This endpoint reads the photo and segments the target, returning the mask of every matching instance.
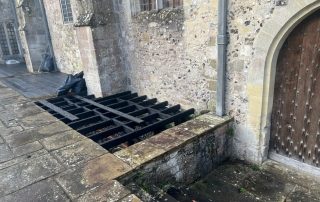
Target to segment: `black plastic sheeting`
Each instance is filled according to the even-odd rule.
[[[87,96],[87,88],[85,79],[82,77],[84,77],[84,73],[82,72],[79,73],[74,75],[68,75],[64,85],[57,90],[57,96],[62,96],[70,94],[82,96]]]

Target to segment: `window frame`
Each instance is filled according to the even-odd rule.
[[[71,4],[71,0],[61,0],[59,1],[60,5],[61,12],[63,24],[70,24],[74,23],[74,19],[73,12]],[[69,3],[69,8],[68,6]]]
[[[134,16],[142,12],[159,11],[159,10],[168,8],[177,9],[183,7],[183,0],[171,0],[173,2],[172,5],[172,7],[168,2],[169,0],[150,0],[154,2],[155,6],[155,8],[149,9],[142,9],[142,5],[141,1],[151,1],[149,0],[130,0],[131,11],[131,15]],[[179,4],[181,5],[176,5]],[[165,5],[166,4],[168,5]]]
[[[16,56],[21,55],[21,51],[18,39],[17,31],[14,22],[8,21],[10,22],[0,22],[1,35],[0,50],[0,54],[5,57]]]

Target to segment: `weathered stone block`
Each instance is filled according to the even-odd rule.
[[[61,162],[66,166],[70,166],[74,164],[81,163],[83,163],[89,160],[107,153],[109,152],[91,140],[85,140],[79,142],[60,149],[53,151],[52,154]]]
[[[181,138],[179,138],[177,134],[172,134],[165,131],[157,135],[150,137],[145,141],[152,144],[156,146],[155,147],[164,149],[165,151],[169,151],[174,148],[178,147],[180,145],[185,142],[185,140]],[[185,133],[181,136],[187,136],[187,134]]]
[[[75,201],[80,202],[94,201],[101,202],[103,201],[114,202],[125,197],[130,194],[130,191],[128,190],[121,184],[117,181],[113,180],[109,182],[88,192],[84,195],[75,200]]]
[[[42,201],[52,201],[61,202],[70,201],[67,195],[64,193],[62,188],[58,186],[56,182],[52,179],[48,179],[48,180],[41,181],[29,186],[22,189],[14,193],[1,198],[0,197],[0,201],[6,202],[19,201],[29,202]]]
[[[43,112],[44,112],[44,110],[34,104],[35,103],[29,102],[25,102],[27,103],[16,103],[10,106],[6,106],[6,109],[9,109],[10,113],[13,113],[17,118],[21,118],[29,116]]]
[[[42,112],[44,113],[41,113],[25,117],[21,119],[21,125],[25,128],[32,128],[36,127],[45,126],[55,122],[60,121],[48,113],[46,112]]]
[[[13,103],[24,103],[29,101],[28,99],[22,96],[14,96],[16,97],[11,97],[3,98],[0,100],[0,104],[3,106],[12,104]]]
[[[14,156],[12,152],[9,147],[5,144],[0,144],[0,163],[7,161],[13,158]]]
[[[111,180],[116,178],[130,171],[131,169],[130,167],[112,154],[106,154],[102,156],[92,160],[88,162],[84,165],[70,169],[60,174],[56,179],[58,183],[62,186],[66,193],[73,199],[77,198],[82,195],[88,191],[92,190],[95,188],[107,183]]]
[[[20,96],[17,92],[12,90],[13,89],[8,88],[5,88],[1,89],[0,99],[1,101],[9,98],[10,100],[10,97],[13,101],[13,98]],[[2,101],[1,104],[3,104]]]
[[[2,196],[6,194],[9,194],[18,190],[33,183],[41,180],[51,176],[60,172],[64,169],[51,155],[45,155],[38,158],[33,159],[29,161],[23,162],[7,168],[0,170],[0,179],[1,177],[0,186],[0,195]]]
[[[50,154],[44,149],[37,151],[32,153],[26,154],[19,157],[14,158],[8,161],[1,163],[0,164],[0,170],[1,170],[20,163],[26,161],[43,156],[47,154]]]
[[[9,145],[11,146],[9,147],[16,147],[29,143],[42,139],[52,136],[56,134],[63,133],[63,132],[71,130],[71,128],[67,126],[63,123],[59,121],[51,124],[40,127],[35,127],[35,129],[28,129],[21,132],[17,132],[21,129],[20,127],[16,127],[11,129],[9,127],[9,132],[4,133],[7,134],[12,134],[10,135],[4,135],[4,137]]]
[[[71,131],[67,131],[44,139],[40,140],[41,144],[49,151],[55,150],[75,143],[86,139],[86,138],[77,132],[72,130]]]
[[[13,152],[16,157],[24,155],[30,153],[37,151],[42,149],[43,147],[40,143],[36,141],[36,142],[29,143],[12,149]]]
[[[2,127],[1,125],[1,121],[0,124],[0,135],[4,136],[2,137],[10,136],[14,134],[19,133],[23,131],[23,128],[20,126],[11,127],[7,128],[7,127],[3,125]]]
[[[136,195],[132,194],[120,200],[119,202],[141,202],[143,201],[139,199]]]
[[[168,132],[183,131],[187,131],[195,134],[196,135],[200,135],[214,130],[223,124],[225,124],[230,121],[232,121],[233,120],[228,117],[222,118],[216,116],[210,115],[202,115],[194,119],[179,125],[178,126],[168,130],[166,131]]]
[[[144,141],[133,145],[125,149],[123,149],[113,154],[122,160],[127,163],[132,167],[134,168],[142,165],[155,158],[160,156],[167,151],[149,142],[145,141]]]

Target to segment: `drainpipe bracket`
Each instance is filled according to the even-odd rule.
[[[227,37],[224,35],[218,35],[217,38],[217,44],[219,45],[223,45],[227,44]]]

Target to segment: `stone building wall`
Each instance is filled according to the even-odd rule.
[[[156,97],[160,100],[167,100],[172,104],[179,103],[185,108],[194,107],[199,111],[204,110],[214,110],[215,100],[216,76],[216,40],[217,18],[217,0],[206,0],[198,1],[184,0],[182,8],[168,9],[164,9],[159,12],[143,12],[131,17],[130,1],[118,1],[118,9],[120,13],[122,40],[122,53],[124,56],[127,72],[129,89],[152,97]]]
[[[12,2],[11,2],[7,0],[0,0],[0,9],[1,11],[0,16],[1,22],[12,21],[16,20],[15,19],[13,8],[13,6]]]
[[[254,77],[264,77],[264,64],[253,64],[253,59],[257,53],[254,46],[255,41],[259,35],[262,28],[273,16],[274,11],[280,8],[286,6],[286,1],[280,1],[260,0],[262,1],[250,0],[245,1],[237,0],[231,0],[229,3],[228,28],[229,35],[227,71],[227,94],[226,98],[227,112],[229,116],[235,117],[235,126],[234,149],[234,153],[237,157],[254,162],[262,162],[261,156],[265,155],[261,153],[260,136],[259,132],[255,132],[255,127],[261,127],[252,125],[249,120],[249,107],[257,113],[250,119],[260,120],[261,116],[259,106],[255,104],[256,100],[250,98],[250,94],[251,90],[248,90],[248,70],[251,65],[260,65],[253,67],[256,69]]]
[[[86,1],[78,2],[80,10],[79,11],[80,15],[75,24],[76,28],[82,62],[84,67],[84,71],[89,92],[99,97],[104,95],[108,95],[127,90],[127,80],[126,71],[123,60],[123,56],[121,52],[120,39],[119,18],[118,13],[114,11],[114,2],[109,0],[93,0],[91,1]]]
[[[42,59],[42,55],[47,51],[50,44],[46,28],[45,19],[42,12],[41,6],[39,1],[33,0],[26,0],[24,1],[16,1],[16,7],[17,15],[19,23],[19,32],[26,62],[27,67],[30,72],[37,71],[41,63]]]
[[[56,61],[57,67],[61,72],[68,73],[77,73],[83,70],[80,54],[78,42],[76,34],[76,29],[73,23],[64,24],[59,0],[51,1],[53,0],[43,0],[47,17],[51,38],[53,48]],[[83,9],[79,3],[75,0],[71,0],[73,16],[75,22],[79,14]]]

